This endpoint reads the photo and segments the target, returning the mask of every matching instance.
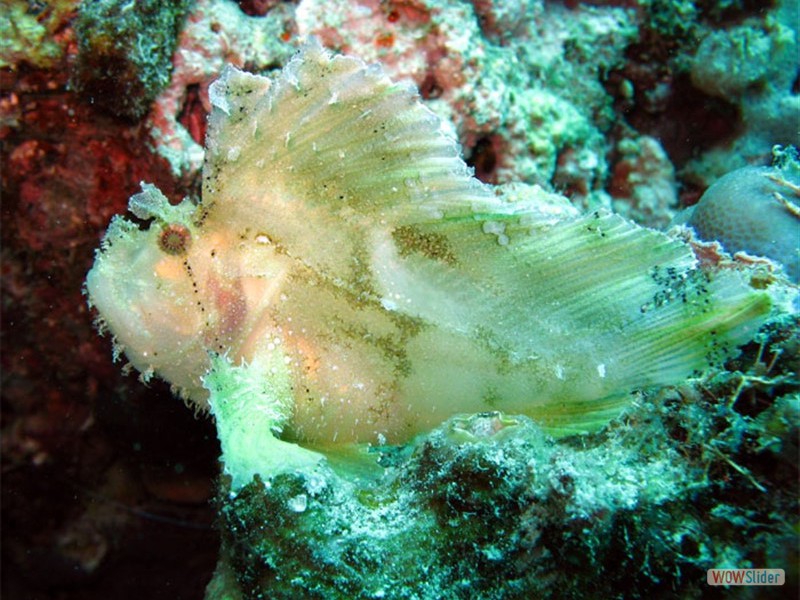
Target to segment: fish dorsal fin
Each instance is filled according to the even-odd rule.
[[[273,80],[228,67],[209,92],[214,107],[209,122],[201,220],[212,219],[254,227],[253,213],[260,215],[258,226],[288,253],[301,258],[318,271],[339,276],[343,267],[327,249],[317,250],[309,239],[309,230],[325,231],[328,249],[335,247],[339,256],[352,253],[362,237],[361,229],[383,223],[391,227],[408,223],[498,210],[493,193],[471,175],[471,171],[461,158],[458,144],[444,131],[440,119],[420,102],[411,86],[393,83],[378,65],[368,65],[357,58],[333,55],[315,43],[308,43]],[[292,222],[280,216],[291,210]]]

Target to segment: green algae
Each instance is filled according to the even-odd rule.
[[[63,59],[65,40],[56,40],[56,33],[65,25],[79,0],[63,0],[55,2],[41,3],[27,2],[23,0],[11,0],[4,3],[3,10],[7,11],[0,21],[0,68],[18,68],[20,63],[26,63],[37,68],[47,69],[55,67],[58,62]]]
[[[71,79],[73,88],[90,101],[118,116],[131,120],[137,120],[144,116],[159,92],[168,85],[172,69],[172,56],[187,11],[191,4],[188,0],[174,2],[117,0],[102,2],[87,0],[81,3],[74,26],[78,44],[78,52]]]

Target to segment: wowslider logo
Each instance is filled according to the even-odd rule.
[[[751,586],[784,585],[785,581],[785,573],[783,569],[709,569],[707,572],[707,581],[708,585],[719,586]]]

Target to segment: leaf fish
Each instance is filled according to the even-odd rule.
[[[529,415],[555,434],[591,431],[620,413],[635,390],[675,383],[730,356],[755,333],[774,307],[769,291],[751,288],[747,277],[733,270],[702,273],[688,244],[606,212],[545,219],[541,195],[533,192],[515,199],[476,180],[460,155],[459,146],[411,88],[391,81],[378,66],[331,53],[310,42],[274,78],[258,76],[228,67],[212,86],[201,201],[173,205],[149,183],[130,200],[129,212],[150,224],[145,228],[120,215],[113,218],[86,283],[89,301],[129,362],[147,378],[153,374],[171,383],[178,395],[215,414],[225,454],[256,452],[249,463],[278,462],[275,435],[311,448],[354,443],[401,443],[458,413],[496,411]]]

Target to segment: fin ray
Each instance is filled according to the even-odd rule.
[[[456,265],[442,263],[421,252],[395,251],[385,239],[372,267],[380,274],[381,292],[409,315],[458,332],[466,338],[481,339],[493,349],[498,361],[523,369],[536,368],[545,380],[531,387],[531,396],[554,394],[547,405],[497,404],[500,410],[518,410],[565,431],[607,421],[606,413],[626,402],[629,391],[652,386],[674,384],[729,357],[738,345],[748,341],[772,311],[768,292],[753,290],[742,275],[733,271],[705,275],[698,270],[690,247],[660,232],[641,227],[612,214],[596,214],[565,221],[533,232],[519,225],[520,216],[501,215],[508,240],[503,246],[477,222],[433,222],[418,226],[420,239],[435,233],[444,237]],[[569,404],[582,399],[597,401],[565,416],[555,409],[559,398]]]

